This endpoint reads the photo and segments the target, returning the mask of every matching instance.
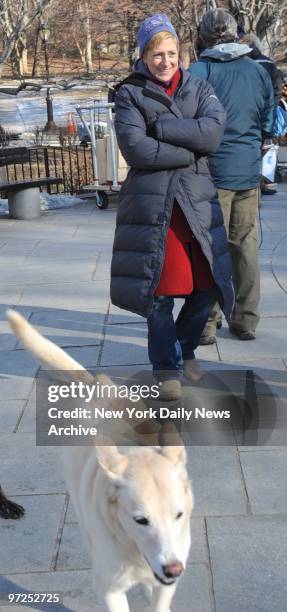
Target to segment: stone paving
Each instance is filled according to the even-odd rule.
[[[60,449],[53,447],[40,447],[35,445],[35,396],[34,379],[39,366],[21,347],[9,330],[5,317],[6,306],[15,306],[45,334],[87,367],[148,365],[145,320],[111,306],[109,300],[109,269],[116,209],[115,201],[106,211],[99,211],[91,201],[70,209],[47,211],[40,219],[29,221],[0,220],[0,275],[1,279],[0,330],[1,335],[0,354],[1,397],[0,404],[0,439],[1,483],[8,495],[26,507],[25,517],[19,521],[0,520],[0,592],[58,590],[64,592],[64,604],[54,609],[60,612],[101,612],[92,588],[90,561],[81,539],[75,516],[69,501],[61,470]],[[249,369],[266,381],[275,397],[282,424],[263,445],[206,446],[189,447],[189,468],[195,495],[195,509],[192,521],[193,542],[189,562],[172,607],[173,612],[287,612],[287,459],[285,415],[287,404],[287,188],[281,183],[276,196],[264,197],[260,212],[263,240],[260,251],[262,289],[261,320],[255,342],[241,342],[229,334],[226,323],[218,334],[217,345],[199,348],[197,354],[203,368],[209,373]],[[136,612],[149,608],[141,589],[136,589],[130,595],[131,609]],[[8,612],[12,608],[0,603],[0,612]]]

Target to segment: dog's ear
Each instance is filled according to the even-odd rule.
[[[178,445],[180,446],[162,446],[161,449],[161,454],[163,455],[175,465],[177,466],[178,465],[185,466],[187,462],[187,454],[185,449],[183,445]]]
[[[161,448],[161,453],[175,465],[180,464],[185,465],[187,461],[187,457],[185,449],[181,438],[176,428],[173,423],[168,422],[163,424],[159,436],[159,441]]]
[[[120,480],[127,466],[128,462],[128,457],[118,451],[118,448],[107,439],[103,440],[105,445],[97,446],[96,450],[99,464],[109,478],[113,480]]]
[[[163,425],[159,435],[159,440],[161,447],[161,453],[169,460],[175,465],[185,466],[187,462],[187,454],[185,448],[176,428],[172,423],[168,422]]]

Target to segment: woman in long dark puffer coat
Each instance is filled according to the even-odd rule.
[[[199,377],[194,353],[214,302],[219,300],[227,318],[232,314],[233,297],[227,239],[220,207],[209,172],[206,155],[217,150],[223,134],[225,122],[225,112],[210,85],[179,67],[178,39],[175,30],[165,15],[157,14],[146,19],[139,30],[138,39],[141,58],[136,64],[134,72],[122,84],[116,96],[115,124],[119,148],[131,169],[120,193],[111,272],[111,299],[115,305],[147,317],[149,355],[155,377],[161,381],[161,399],[178,399],[181,394],[179,375],[182,364],[184,374],[192,381]],[[172,313],[174,297],[185,297],[185,301],[175,324]]]

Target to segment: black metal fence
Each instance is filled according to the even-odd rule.
[[[73,194],[81,191],[82,187],[93,182],[92,159],[92,153],[91,146],[84,147],[76,145],[58,147],[52,146],[41,146],[33,147],[28,149],[28,157],[23,161],[17,164],[17,159],[13,163],[9,159],[2,169],[6,169],[6,182],[11,182],[17,180],[46,177],[55,177],[63,179],[60,184],[53,186],[47,186],[48,193],[68,193]]]

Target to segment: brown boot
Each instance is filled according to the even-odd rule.
[[[170,380],[165,380],[159,383],[159,400],[171,401],[175,401],[179,399],[181,399],[182,394],[181,391],[181,384],[179,380],[177,379],[168,379]]]
[[[195,359],[188,360],[184,360],[183,365],[183,373],[185,377],[193,383],[197,382],[203,377],[204,373],[200,368],[197,360],[194,358]]]

